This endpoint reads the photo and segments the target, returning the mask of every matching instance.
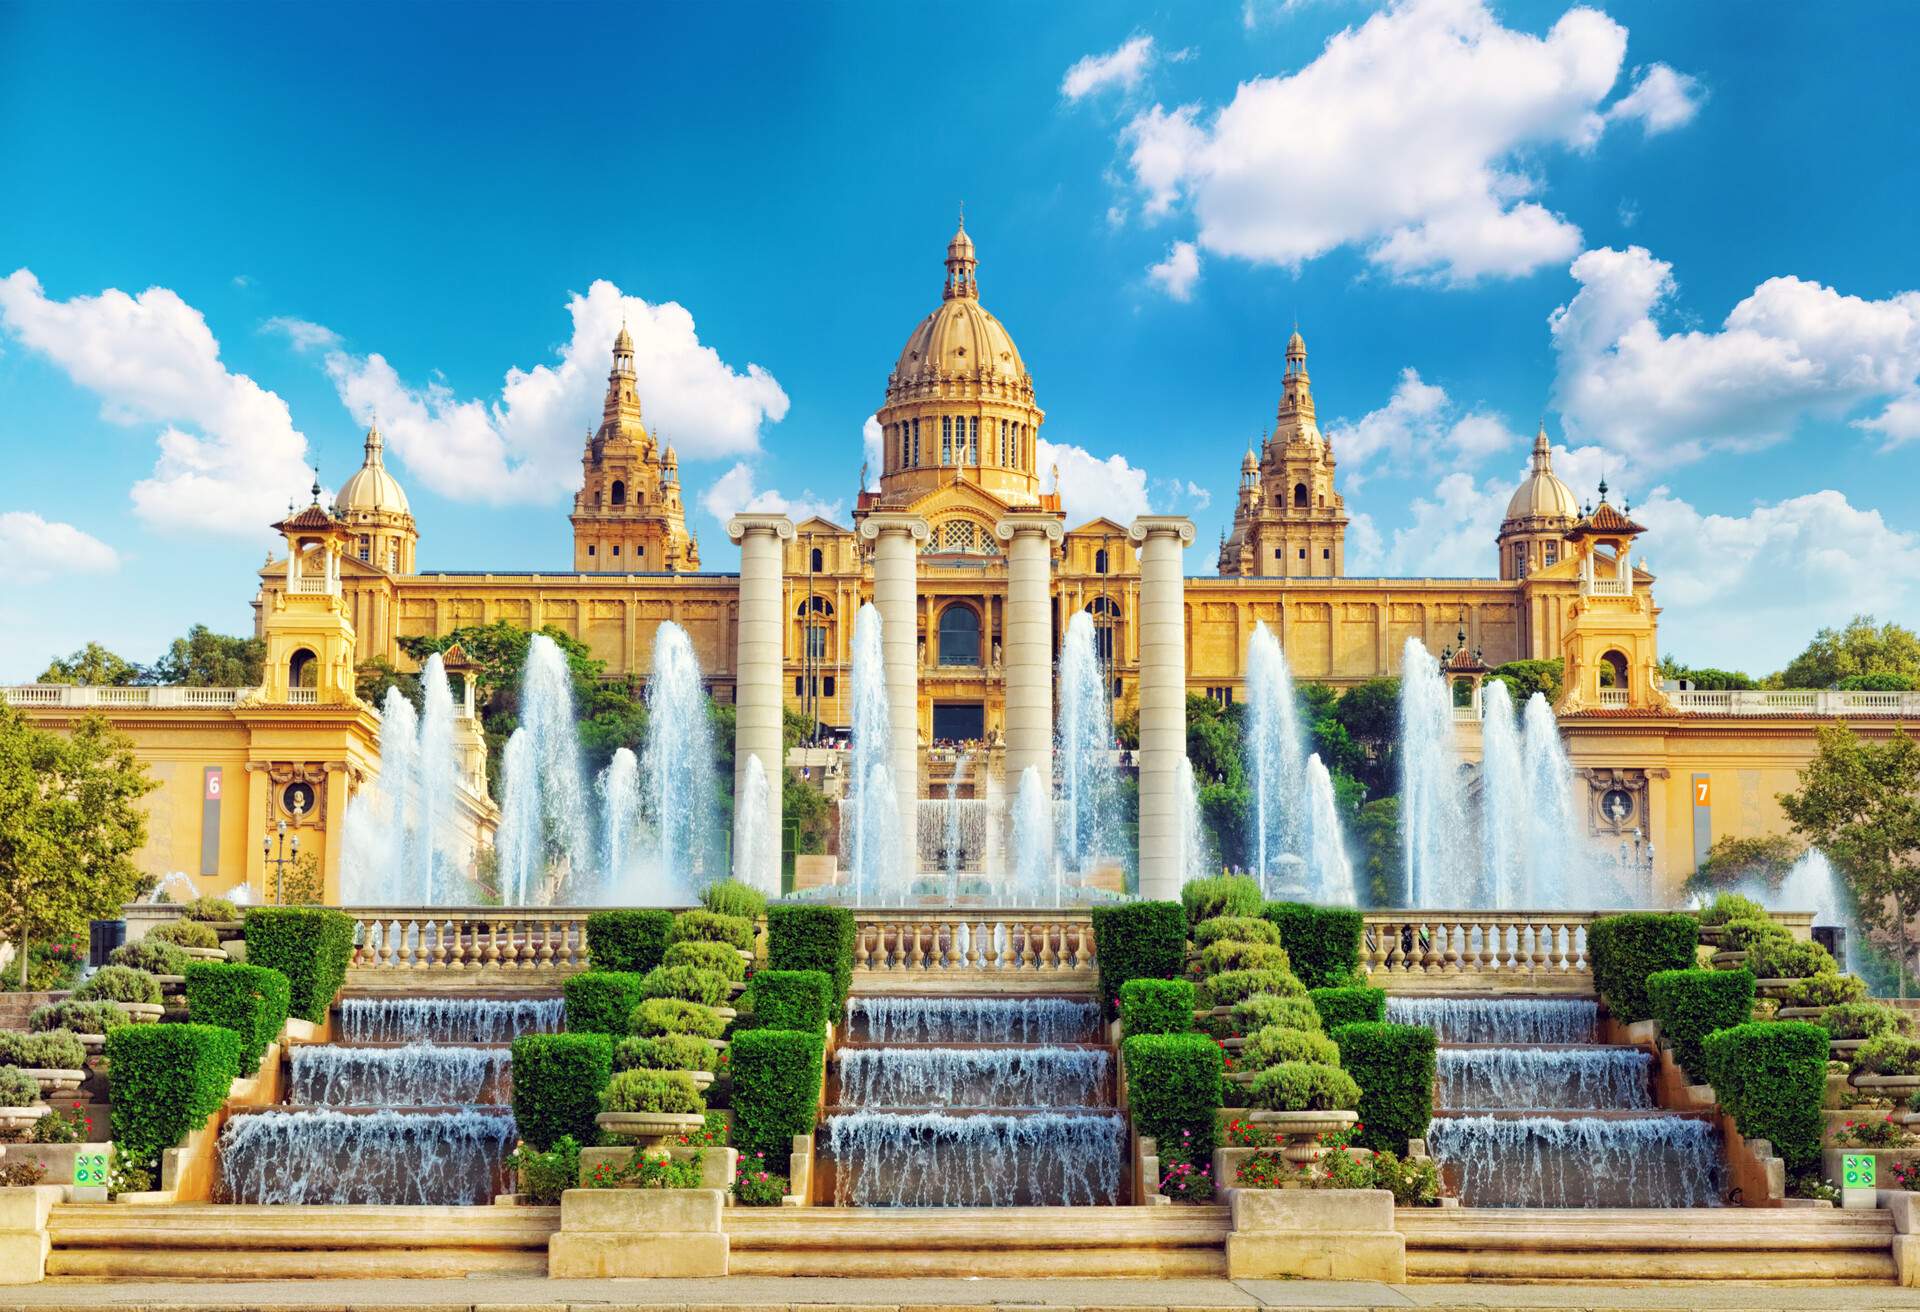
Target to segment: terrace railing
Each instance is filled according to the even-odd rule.
[[[1097,983],[1097,957],[1090,914],[1084,911],[1012,910],[958,908],[949,910],[857,911],[854,968],[854,990],[871,993],[1010,992],[1083,992]]]
[[[385,907],[348,909],[356,921],[355,947],[348,974],[348,988],[417,989],[424,986],[547,987],[588,966],[585,926],[588,908]]]

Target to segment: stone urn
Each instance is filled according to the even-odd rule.
[[[23,1107],[0,1107],[0,1132],[14,1135],[23,1134],[31,1129],[38,1121],[49,1113],[51,1109],[42,1103]]]
[[[1282,1138],[1281,1151],[1283,1158],[1292,1165],[1305,1166],[1317,1161],[1329,1150],[1317,1141],[1320,1135],[1349,1129],[1358,1123],[1358,1112],[1343,1110],[1309,1110],[1289,1111],[1255,1110],[1247,1115],[1248,1122],[1266,1127]]]
[[[735,951],[744,965],[751,966],[755,959],[754,951],[736,948]]]
[[[179,951],[193,959],[207,961],[227,961],[228,957],[224,948],[177,947]]]
[[[1831,1060],[1850,1061],[1854,1053],[1869,1040],[1862,1038],[1852,1038],[1850,1039],[1831,1039],[1829,1044]]]
[[[158,1023],[164,1014],[164,1005],[155,1003],[141,1003],[122,1002],[114,1004],[134,1023],[143,1024]]]
[[[1827,1008],[1821,1007],[1781,1007],[1775,1014],[1775,1019],[1784,1021],[1789,1020],[1802,1020],[1817,1024],[1824,1015]]]
[[[76,1032],[75,1037],[81,1042],[89,1057],[98,1057],[103,1053],[106,1035],[80,1032]]]
[[[715,1078],[714,1073],[709,1071],[692,1070],[679,1072],[688,1076],[695,1088],[703,1093],[710,1088]]]
[[[1756,998],[1784,998],[1799,980],[1792,978],[1764,978],[1755,980]],[[1811,1009],[1818,1013],[1824,1009]],[[1795,1008],[1790,1010],[1800,1011],[1805,1009]]]
[[[636,1112],[600,1112],[595,1118],[597,1126],[603,1131],[638,1141],[646,1149],[664,1149],[667,1140],[701,1130],[705,1124],[705,1116],[696,1113]]]
[[[1848,1077],[1850,1083],[1859,1090],[1877,1093],[1890,1098],[1897,1103],[1905,1101],[1908,1097],[1920,1089],[1920,1075],[1877,1075],[1856,1073]]]
[[[39,1084],[43,1098],[56,1094],[77,1092],[86,1076],[86,1071],[58,1068],[24,1068],[20,1070]]]
[[[1721,950],[1715,952],[1711,958],[1711,964],[1718,969],[1732,969],[1742,965],[1746,962],[1748,954],[1745,950]]]

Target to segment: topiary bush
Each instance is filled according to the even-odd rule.
[[[637,1069],[712,1072],[717,1061],[717,1051],[702,1039],[683,1035],[663,1035],[655,1037],[630,1037],[619,1040],[614,1048],[613,1067],[616,1072]]]
[[[204,895],[193,899],[182,906],[183,915],[190,921],[236,923],[241,917],[238,907],[231,900],[211,895]]]
[[[1230,1024],[1231,1032],[1245,1035],[1270,1026],[1312,1030],[1323,1029],[1321,1015],[1309,998],[1297,995],[1255,994],[1232,1005]]]
[[[729,983],[745,981],[747,966],[737,950],[725,944],[705,941],[681,941],[668,946],[662,960],[662,967],[691,967],[715,972]]]
[[[99,969],[72,993],[71,1001],[106,1001],[118,1003],[159,1005],[162,1001],[162,988],[151,973],[123,966],[108,965]]]
[[[603,1097],[603,1109],[610,1112],[647,1112],[677,1114],[705,1114],[705,1103],[689,1076],[682,1071],[635,1068],[612,1075]]]
[[[1801,1022],[1749,1022],[1709,1034],[1704,1041],[1705,1064],[1719,1104],[1733,1116],[1743,1137],[1768,1139],[1790,1172],[1818,1159],[1823,1131],[1822,1105],[1825,1097],[1828,1033],[1822,1028]]]
[[[1908,1028],[1904,1014],[1895,1008],[1871,1002],[1841,1003],[1828,1008],[1818,1023],[1827,1031],[1831,1039],[1846,1040],[1871,1038],[1881,1034],[1900,1032]]]
[[[1335,1066],[1304,1062],[1281,1062],[1261,1070],[1255,1077],[1250,1089],[1250,1104],[1256,1108],[1281,1111],[1356,1110],[1361,1104],[1363,1095],[1360,1087],[1349,1073]]]
[[[716,914],[755,920],[765,914],[768,899],[757,889],[733,878],[709,884],[701,891],[700,902],[705,909]]]
[[[1109,1020],[1118,1015],[1121,988],[1131,979],[1170,979],[1181,976],[1186,948],[1187,918],[1181,904],[1170,902],[1139,902],[1110,906],[1095,906],[1091,911],[1104,1013]]]
[[[1305,988],[1290,971],[1273,969],[1229,971],[1210,976],[1204,982],[1201,989],[1201,1003],[1214,1007],[1230,1007],[1254,994],[1269,994],[1280,997],[1305,996]]]
[[[1587,950],[1596,988],[1602,994],[1613,1017],[1624,1024],[1649,1019],[1653,1013],[1646,989],[1647,978],[1658,971],[1691,969],[1695,964],[1699,938],[1699,923],[1693,916],[1683,913],[1635,912],[1597,919],[1588,927]]]
[[[86,1002],[65,1001],[36,1008],[29,1016],[29,1028],[34,1031],[66,1030],[77,1034],[104,1035],[132,1023],[129,1015],[113,1003],[104,1001]]]
[[[642,974],[661,964],[673,922],[673,912],[653,909],[602,910],[590,914],[586,923],[586,938],[593,970]]]
[[[851,980],[857,923],[849,908],[793,904],[772,904],[767,911],[767,966],[774,970],[818,970],[828,975],[833,984],[833,1007],[836,1015],[844,1007]]]
[[[1194,925],[1219,916],[1255,917],[1260,915],[1264,901],[1258,882],[1249,876],[1225,875],[1188,881],[1181,889],[1181,900],[1188,922]]]
[[[1881,1076],[1897,1076],[1920,1075],[1920,1040],[1910,1035],[1896,1032],[1886,1032],[1867,1039],[1853,1054],[1852,1067],[1853,1073]]]
[[[220,942],[216,932],[210,925],[194,919],[175,919],[154,927],[146,934],[147,939],[180,947],[207,950],[219,948]]]
[[[1386,1019],[1386,996],[1383,989],[1361,986],[1310,989],[1309,996],[1322,1024],[1329,1032],[1343,1025],[1354,1023],[1383,1023]]]
[[[643,976],[640,985],[642,998],[674,998],[710,1007],[717,1007],[730,996],[728,980],[717,972],[692,966],[660,966]]]
[[[1340,1052],[1333,1040],[1320,1031],[1296,1029],[1269,1025],[1246,1038],[1237,1063],[1239,1069],[1257,1071],[1284,1062],[1302,1062],[1336,1066],[1340,1064]]]
[[[596,1143],[599,1134],[593,1117],[601,1110],[603,1092],[611,1081],[613,1048],[611,1039],[599,1033],[525,1034],[514,1039],[511,1050],[513,1111],[522,1140],[540,1151],[550,1150],[559,1139],[570,1136],[583,1143]]]
[[[827,973],[817,970],[767,970],[756,973],[743,997],[757,1028],[820,1033],[833,1014],[833,981]]]
[[[1120,991],[1120,1017],[1125,1037],[1143,1034],[1169,1034],[1186,1033],[1193,1029],[1195,1006],[1195,989],[1187,980],[1135,979],[1123,985]]]
[[[0,1107],[19,1108],[35,1106],[41,1101],[41,1091],[37,1080],[11,1064],[0,1066]]]
[[[1748,950],[1746,968],[1759,979],[1800,979],[1821,974],[1837,974],[1837,966],[1825,947],[1815,942],[1797,940],[1784,936],[1763,938],[1754,942]]]
[[[648,996],[642,988],[644,977],[630,972],[590,970],[570,977],[562,984],[566,1027],[569,1032],[622,1036],[630,1033],[633,1010]]]
[[[1363,1128],[1355,1142],[1372,1149],[1406,1153],[1408,1140],[1424,1137],[1431,1120],[1436,1069],[1436,1040],[1433,1031],[1424,1027],[1378,1022],[1348,1024],[1331,1032],[1340,1052],[1341,1064],[1364,1092],[1357,1106]]]
[[[727,1021],[711,1007],[672,998],[649,998],[637,1004],[630,1015],[630,1028],[633,1035],[648,1036],[681,1034],[718,1039],[725,1033]]]
[[[249,964],[279,971],[290,985],[290,1015],[313,1023],[323,1023],[344,981],[354,949],[355,924],[352,918],[339,910],[320,907],[260,907],[247,909],[245,920],[246,959]]]
[[[668,945],[690,941],[722,943],[741,950],[752,951],[755,945],[754,922],[749,918],[718,914],[704,910],[690,910],[676,914],[668,936]]]
[[[1134,1034],[1121,1045],[1126,1071],[1129,1110],[1137,1133],[1157,1139],[1163,1154],[1183,1146],[1188,1161],[1208,1162],[1217,1143],[1218,1110],[1222,1102],[1223,1054],[1216,1043],[1201,1034]]]
[[[1216,941],[1231,940],[1280,946],[1281,941],[1279,931],[1272,921],[1258,917],[1220,916],[1192,926],[1192,937],[1196,946],[1203,948]]]
[[[154,941],[150,937],[133,943],[124,943],[110,951],[107,960],[108,965],[130,968],[156,975],[183,976],[188,965],[194,960],[175,945]]]
[[[250,1074],[258,1069],[267,1048],[277,1040],[288,1016],[291,991],[287,979],[276,970],[243,963],[201,961],[188,966],[185,977],[185,990],[190,1020],[231,1030],[239,1040],[240,1071]]]
[[[772,1162],[783,1162],[791,1152],[792,1136],[813,1133],[822,1089],[824,1036],[820,1033],[755,1028],[735,1036],[731,1050],[733,1144],[746,1156],[760,1151]]]
[[[1323,907],[1287,902],[1267,903],[1261,914],[1278,928],[1281,945],[1288,951],[1293,971],[1309,989],[1336,987],[1358,982],[1360,949],[1364,924],[1361,912],[1351,908]]]
[[[54,1030],[42,1033],[22,1033],[11,1031],[0,1031],[0,1064],[30,1069],[76,1070],[84,1068],[86,1057],[85,1047],[74,1033],[66,1030]]]
[[[1783,1006],[1802,1008],[1825,1008],[1841,1004],[1862,1002],[1868,998],[1868,986],[1861,977],[1827,971],[1796,979],[1782,999]]]
[[[1704,1041],[1709,1034],[1750,1021],[1755,997],[1755,978],[1749,971],[1688,969],[1657,972],[1646,981],[1653,1017],[1660,1022],[1662,1035],[1671,1045],[1674,1058],[1696,1083],[1707,1078]]]
[[[125,1163],[157,1174],[160,1154],[206,1122],[207,1118],[222,1106],[239,1071],[239,1036],[224,1027],[190,1023],[161,1025],[124,1025],[107,1032],[105,1051],[109,1072],[112,1130],[116,1156]]]
[[[1276,945],[1225,939],[1210,943],[1198,953],[1196,975],[1205,978],[1228,971],[1245,970],[1290,970],[1288,952]]]
[[[1720,927],[1732,920],[1746,920],[1769,921],[1769,916],[1764,906],[1752,899],[1736,893],[1723,892],[1714,896],[1712,900],[1696,914],[1701,926],[1708,928]]]
[[[1749,951],[1755,943],[1765,939],[1791,940],[1791,934],[1784,926],[1763,915],[1755,918],[1734,918],[1724,922],[1721,928],[1721,946],[1724,951]]]

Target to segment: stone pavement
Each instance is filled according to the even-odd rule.
[[[57,1281],[0,1290],[0,1312],[99,1312],[103,1309],[146,1312],[386,1312],[750,1312],[1108,1312],[1213,1312],[1217,1309],[1470,1309],[1501,1312],[1765,1312],[1827,1308],[1842,1312],[1920,1311],[1920,1290],[1880,1285],[1746,1285],[1702,1281],[1653,1285],[1540,1284],[1396,1285],[1315,1281],[779,1278],[561,1280],[486,1277],[461,1280],[340,1280],[218,1283]]]

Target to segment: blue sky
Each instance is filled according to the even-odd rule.
[[[357,466],[366,418],[378,414],[422,530],[421,568],[564,568],[570,554],[566,510],[620,317],[634,324],[647,420],[675,444],[707,567],[733,565],[717,516],[743,504],[847,512],[858,479],[864,432],[907,331],[937,303],[942,251],[961,202],[980,252],[983,301],[1009,326],[1034,376],[1073,515],[1190,512],[1201,530],[1188,572],[1209,573],[1242,450],[1272,423],[1284,338],[1298,320],[1350,512],[1349,572],[1445,576],[1493,573],[1492,534],[1542,415],[1582,496],[1604,475],[1651,529],[1642,547],[1659,578],[1664,651],[1763,674],[1852,611],[1920,620],[1920,278],[1915,275],[1920,120],[1903,85],[1920,44],[1920,12],[1903,5],[1606,5],[1232,1],[1209,5],[970,5],[964,27],[929,6],[0,6],[0,678],[21,679],[92,637],[142,660],[194,621],[243,632],[269,521],[318,466],[330,489]]]

